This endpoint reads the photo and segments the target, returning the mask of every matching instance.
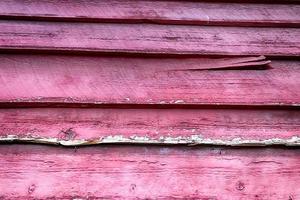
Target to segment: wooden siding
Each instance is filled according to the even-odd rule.
[[[129,199],[199,199],[203,200],[212,199],[272,199],[283,200],[300,198],[300,188],[298,187],[300,170],[299,149],[275,149],[262,148],[242,149],[228,149],[212,147],[204,148],[191,148],[186,147],[176,148],[169,147],[129,146],[118,147],[114,146],[108,146],[80,148],[64,148],[44,146],[12,145],[1,145],[0,150],[0,195],[1,199]]]
[[[0,17],[6,19],[20,19],[52,21],[80,21],[91,22],[142,23],[175,24],[215,25],[244,26],[271,26],[300,27],[300,5],[266,4],[257,4],[221,3],[178,1],[126,1],[122,0],[100,1],[69,1],[58,1],[60,0],[43,1],[1,0],[0,5]]]
[[[214,55],[249,55],[284,56],[300,56],[300,29],[296,28],[281,28],[233,27],[211,26],[197,26],[141,24],[128,24],[86,23],[49,22],[7,21],[0,21],[0,50],[16,50],[65,51],[93,52],[106,53],[129,53],[152,54],[191,54]]]
[[[82,145],[108,143],[181,144],[216,144],[234,146],[240,146],[275,145],[300,146],[300,139],[296,137],[300,135],[300,112],[297,110],[275,110],[265,109],[255,110],[251,109],[247,110],[243,109],[132,109],[108,108],[104,109],[98,108],[93,109],[87,108],[21,108],[17,109],[0,109],[0,141],[42,142],[52,144],[73,145]]]
[[[98,1],[3,0],[0,5],[0,199],[211,199],[267,199],[292,200],[300,198],[299,182],[300,106],[300,5],[298,0],[243,0],[217,1],[213,0],[195,1],[130,1],[126,0]]]
[[[300,66],[298,61],[273,60],[267,69],[255,69],[233,70],[224,69],[221,67],[234,65],[240,58],[226,60],[222,59],[192,58],[180,59],[170,58],[140,58],[68,56],[26,55],[0,55],[0,84],[3,85],[0,95],[0,103],[13,102],[17,103],[26,102],[37,103],[41,102],[48,103],[65,103],[106,104],[170,104],[215,105],[219,104],[230,105],[282,105],[296,106],[300,104]]]

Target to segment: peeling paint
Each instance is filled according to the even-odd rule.
[[[187,104],[185,105],[191,104],[201,106],[213,105],[234,106],[286,106],[299,107],[300,103],[298,102],[262,102],[264,103],[258,102],[251,102],[251,105],[241,101],[242,102],[227,102],[227,103],[215,101],[208,104],[207,102],[198,102],[203,100],[197,98],[193,98],[191,101],[181,100],[169,100],[171,101],[163,100],[156,100],[150,99],[146,101],[150,104],[162,104],[166,105],[173,104]],[[96,101],[92,99],[81,99],[69,97],[67,98],[55,98],[41,97],[35,98],[37,97],[33,98],[21,98],[13,99],[6,101],[0,101],[0,103],[9,103],[13,105],[12,103],[43,103],[48,104],[59,103],[76,103],[86,107],[96,105],[111,105],[112,103],[112,102],[104,101]],[[115,102],[112,104],[121,104],[125,102],[129,103],[130,104],[142,104],[142,103],[135,101],[138,99],[129,99],[129,100],[125,98],[123,102],[123,100]],[[68,105],[64,104],[64,107]]]
[[[172,137],[168,136],[166,137],[162,136],[158,138],[153,138],[145,136],[135,136],[125,137],[121,135],[109,136],[100,138],[92,139],[84,139],[64,140],[57,138],[46,138],[31,136],[19,137],[15,135],[8,135],[0,138],[0,142],[25,142],[32,143],[49,144],[67,146],[79,146],[101,144],[118,144],[122,143],[127,144],[168,144],[173,145],[177,144],[186,145],[205,145],[228,146],[270,146],[274,145],[291,146],[300,146],[300,137],[296,136],[286,139],[277,138],[273,138],[261,140],[236,138],[229,140],[216,139],[204,138],[199,135],[193,135],[189,137]]]
[[[182,100],[176,100],[174,103],[176,104],[183,103],[185,102]]]

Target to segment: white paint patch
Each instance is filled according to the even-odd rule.
[[[185,102],[182,100],[176,100],[174,103],[176,104],[183,103]]]

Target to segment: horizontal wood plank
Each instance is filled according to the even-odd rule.
[[[240,70],[217,69],[205,70],[211,68],[221,68],[229,64],[238,63],[235,59],[182,58],[144,58],[110,57],[73,56],[39,55],[28,55],[0,54],[0,103],[20,103],[24,102],[33,103],[77,103],[94,105],[113,104],[168,104],[181,105],[185,104],[192,105],[281,105],[298,106],[300,102],[300,68],[299,61],[273,60],[269,65],[271,69],[260,70],[256,69]],[[241,62],[245,59],[237,58]]]
[[[167,24],[185,24],[208,25],[262,26],[279,26],[300,27],[300,5],[269,4],[219,3],[177,1],[132,1],[124,0],[102,1],[60,1],[56,0],[48,1],[43,1],[35,0],[31,1],[13,0],[4,0],[0,2],[0,18],[9,19],[11,18],[24,20],[25,19],[35,20],[74,21],[99,22],[114,22],[137,23],[141,22]]]
[[[156,54],[190,54],[213,55],[259,55],[282,56],[300,56],[300,29],[294,28],[271,28],[237,27],[201,26],[139,24],[105,24],[88,23],[46,22],[14,21],[5,21],[0,21],[0,50],[15,50],[56,51],[77,52],[127,53]]]
[[[255,110],[233,109],[102,109],[64,108],[28,108],[26,109],[0,109],[0,141],[5,142],[16,141],[55,144],[70,145],[81,145],[115,143],[133,143],[156,144],[200,144],[223,145],[239,146],[246,145],[250,146],[269,145],[281,145],[296,146],[300,144],[300,110]]]
[[[196,148],[184,147],[180,148],[139,146],[123,147],[109,146],[105,147],[71,148],[61,148],[45,146],[21,145],[0,145],[0,195],[1,199],[140,199],[240,199],[244,200],[255,199],[272,199],[283,200],[300,198],[300,189],[298,185],[300,178],[300,149],[252,149]]]

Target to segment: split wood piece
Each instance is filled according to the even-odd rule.
[[[40,103],[45,104],[61,103],[65,106],[69,104],[80,104],[88,106],[109,104],[172,105],[240,105],[251,106],[255,105],[266,106],[300,106],[300,66],[299,61],[273,60],[270,65],[273,69],[263,70],[191,70],[187,69],[202,69],[227,66],[233,63],[242,62],[249,58],[212,59],[204,58],[151,58],[72,56],[40,55],[28,55],[0,54],[0,104],[16,104],[29,103],[33,106]]]
[[[245,200],[264,199],[272,199],[283,200],[300,198],[300,190],[299,186],[300,178],[300,149],[261,148],[239,149],[225,148],[165,147],[133,146],[122,147],[116,146],[76,148],[64,148],[35,145],[0,145],[0,197],[5,200],[28,199],[165,199],[241,199]]]
[[[5,51],[45,51],[79,53],[111,53],[115,55],[116,53],[155,54],[175,54],[218,55],[246,55],[285,56],[300,56],[300,29],[294,28],[274,28],[240,27],[198,26],[174,25],[134,24],[111,24],[105,23],[101,24],[93,23],[42,22],[20,21],[5,21],[0,21],[0,50]]]
[[[246,4],[247,0],[240,3],[211,3],[180,1],[130,1],[126,0],[96,1],[62,1],[56,0],[48,1],[30,0],[32,1],[14,0],[2,0],[0,3],[0,18],[5,19],[20,19],[58,21],[74,21],[97,22],[151,23],[168,24],[184,24],[207,25],[252,26],[269,26],[274,27],[278,26],[291,27],[300,27],[300,5],[266,4]]]
[[[270,69],[270,65],[268,65],[272,62],[269,60],[264,60],[267,58],[263,56],[260,56],[256,57],[247,57],[237,58],[239,57],[220,59],[213,59],[215,60],[210,59],[210,61],[214,61],[215,62],[210,64],[212,65],[207,67],[204,65],[197,67],[193,67],[186,69],[180,69],[183,70],[231,70],[240,70],[244,69],[251,70],[251,69],[256,70]]]
[[[213,145],[240,146],[262,146],[275,145],[300,146],[300,110],[263,110],[225,109],[93,109],[71,108],[31,108],[27,109],[0,109],[0,142],[26,142],[35,143],[58,144],[69,146],[115,143],[148,144],[177,144],[194,145],[198,144]]]

